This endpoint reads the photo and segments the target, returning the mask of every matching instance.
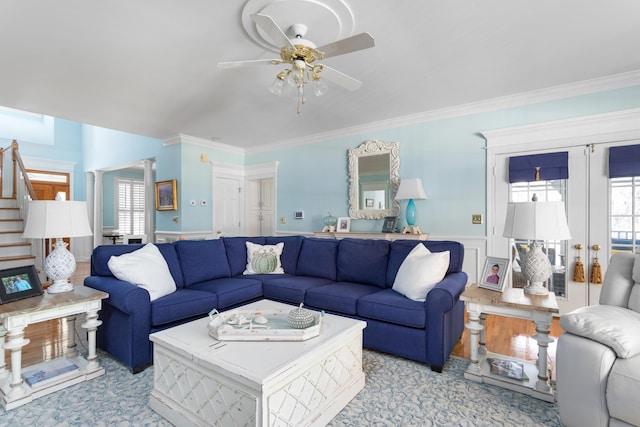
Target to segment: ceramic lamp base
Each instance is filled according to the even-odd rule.
[[[72,284],[67,281],[68,282],[63,282],[55,283],[55,282],[50,286],[46,290],[48,294],[52,294],[68,292],[73,291],[74,288]]]
[[[67,280],[75,273],[76,267],[76,262],[73,254],[66,249],[67,244],[61,239],[57,239],[54,245],[54,250],[45,258],[44,269],[45,273],[49,278],[53,280],[53,284],[47,289],[47,293],[55,293],[68,292],[73,290],[73,285]]]
[[[529,284],[524,288],[524,292],[528,294],[539,295],[548,295],[549,291],[544,285],[551,275],[551,264],[547,256],[542,250],[542,244],[535,242],[530,250],[524,255],[522,262],[522,273],[529,282]]]

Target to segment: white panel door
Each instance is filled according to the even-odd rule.
[[[239,179],[222,177],[216,177],[214,187],[214,229],[218,236],[236,236],[241,235],[241,217],[240,213],[241,209],[241,182]]]
[[[608,175],[609,147],[640,143],[640,141],[613,142],[560,148],[552,150],[498,154],[495,159],[495,202],[492,208],[495,219],[494,244],[489,254],[502,257],[512,256],[513,243],[502,236],[505,219],[507,202],[514,200],[515,192],[527,186],[529,193],[537,192],[542,201],[559,197],[565,203],[569,228],[571,232],[571,241],[548,242],[547,247],[554,249],[550,257],[555,260],[551,287],[556,294],[561,315],[582,306],[598,304],[601,284],[591,282],[590,274],[597,257],[603,279],[610,256],[617,250],[635,251],[636,246],[633,242],[626,246],[620,246],[621,237],[638,235],[640,224],[640,207],[632,208],[640,203],[633,199],[639,197],[640,191],[633,187],[634,179],[623,179],[609,180]],[[566,150],[569,154],[569,178],[565,183],[551,182],[545,186],[544,182],[521,185],[510,185],[508,181],[508,162],[511,155],[539,154]],[[578,282],[573,280],[578,255],[584,266],[585,282]],[[576,249],[578,245],[582,246],[581,250]]]

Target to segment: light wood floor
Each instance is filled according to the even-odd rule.
[[[489,314],[486,321],[486,329],[485,336],[488,350],[501,354],[534,361],[537,357],[537,342],[530,337],[535,333],[534,323],[524,320],[508,318]],[[23,367],[61,356],[64,352],[67,342],[67,329],[65,319],[59,319],[27,326],[24,336],[32,341],[23,349]],[[469,359],[470,355],[469,334],[466,328],[462,337],[453,350],[453,355]],[[76,273],[72,279],[74,284],[82,284],[90,270],[89,263],[78,263]],[[553,322],[550,335],[555,339],[563,332],[556,317]],[[555,342],[549,345],[548,353],[551,364],[555,368]],[[10,359],[8,351],[4,356],[10,366]]]

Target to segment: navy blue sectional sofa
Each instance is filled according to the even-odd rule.
[[[152,344],[149,339],[150,333],[205,316],[212,309],[224,310],[265,298],[298,305],[303,301],[306,307],[367,321],[363,338],[365,347],[429,364],[432,370],[440,372],[463,331],[463,304],[459,299],[468,279],[462,268],[464,251],[462,243],[451,241],[437,241],[344,239],[338,240],[296,236],[275,236],[271,237],[232,237],[215,240],[183,241],[157,244],[176,283],[177,291],[150,302],[148,291],[131,283],[119,280],[113,276],[107,265],[109,258],[139,249],[142,245],[105,245],[94,248],[91,260],[91,275],[85,279],[84,285],[109,293],[99,314],[103,323],[97,334],[97,345],[124,363],[136,374],[152,363]],[[403,260],[417,244],[423,244],[432,252],[450,251],[450,264],[444,279],[429,292],[425,302],[414,301],[394,291],[391,286]],[[242,275],[247,263],[246,241],[269,245],[284,242],[281,261],[285,274]]]

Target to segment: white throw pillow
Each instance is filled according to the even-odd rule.
[[[432,253],[420,242],[408,255],[400,266],[392,287],[393,290],[404,295],[412,300],[424,302],[429,291],[439,282],[443,279],[446,274],[450,260],[450,251]]]
[[[640,313],[622,307],[603,305],[593,305],[579,308],[560,317],[560,326],[567,332],[593,340],[612,348],[620,358],[627,358],[632,357],[640,353],[640,336],[638,332],[640,328]]]
[[[150,243],[135,251],[117,256],[111,256],[108,262],[109,269],[116,278],[133,283],[149,292],[151,301],[176,291],[176,285],[165,260],[157,247]]]
[[[275,245],[261,245],[246,241],[247,253],[247,263],[245,271],[243,273],[244,275],[257,274],[283,274],[284,272],[280,258],[285,244],[281,242]]]

